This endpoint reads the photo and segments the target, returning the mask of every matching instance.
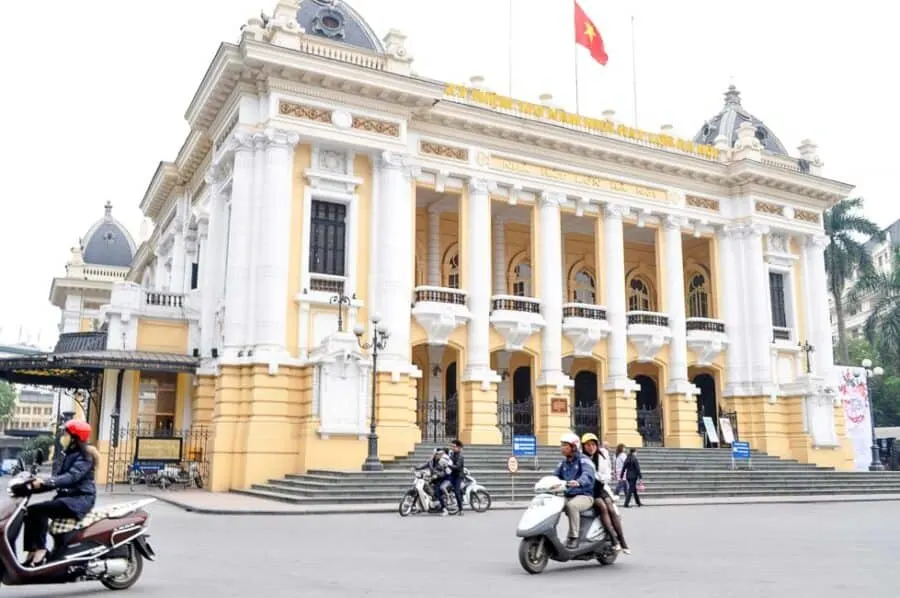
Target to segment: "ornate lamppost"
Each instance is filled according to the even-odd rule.
[[[365,330],[363,326],[359,324],[355,326],[354,333],[357,337],[360,347],[364,350],[372,350],[372,381],[370,423],[370,432],[368,436],[368,455],[362,466],[362,471],[382,471],[384,468],[378,457],[378,437],[376,431],[377,366],[378,352],[385,349],[390,335],[386,327],[381,323],[380,315],[374,314],[371,319],[372,324],[371,339],[368,343],[363,340]]]
[[[871,383],[873,378],[881,377],[884,373],[883,367],[877,366],[873,367],[872,361],[867,358],[862,361],[862,367],[866,370],[867,382],[867,398],[869,403],[870,411],[872,442],[872,461],[869,468],[870,471],[884,471],[885,468],[881,461],[875,430],[874,407],[872,400],[872,390]]]
[[[338,332],[343,332],[343,321],[344,323],[343,313],[345,304],[349,308],[356,299],[355,293],[351,298],[342,293],[331,296],[330,304],[338,304]]]

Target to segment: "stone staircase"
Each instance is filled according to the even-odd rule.
[[[646,489],[644,496],[650,501],[655,498],[690,498],[883,494],[900,494],[900,472],[841,472],[778,458],[754,451],[751,468],[746,470],[746,463],[739,464],[740,469],[732,471],[730,449],[688,449],[644,448],[639,453]],[[410,455],[386,463],[384,472],[348,472],[316,470],[254,485],[250,489],[233,492],[300,505],[365,503],[372,504],[397,504],[412,482],[411,469],[430,458],[435,445],[419,445]],[[489,490],[494,501],[530,500],[534,483],[542,476],[551,473],[561,457],[557,447],[539,447],[537,458],[519,458],[519,472],[512,476],[506,469],[510,446],[470,446],[465,449],[466,465],[474,477]]]

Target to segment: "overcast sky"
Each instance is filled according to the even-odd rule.
[[[3,281],[0,297],[0,341],[16,341],[20,325],[42,344],[54,342],[60,313],[47,302],[52,277],[62,275],[70,248],[102,214],[105,201],[114,203],[114,213],[137,236],[141,220],[138,205],[159,160],[173,160],[188,131],[183,115],[220,41],[238,41],[240,25],[263,9],[271,13],[275,0],[158,0],[148,3],[101,0],[47,0],[26,11],[24,2],[0,1],[0,21],[5,24],[0,43],[4,64],[2,107],[5,140],[0,146],[0,213],[4,225],[0,240]],[[855,184],[866,199],[868,216],[885,226],[900,216],[895,189],[889,183],[895,163],[898,37],[891,3],[861,0],[852,3],[770,0],[731,3],[711,0],[581,0],[604,37],[610,61],[605,68],[594,63],[583,49],[579,67],[582,113],[599,116],[604,109],[615,108],[619,120],[633,124],[631,16],[635,17],[639,126],[652,131],[669,122],[681,136],[690,137],[722,106],[722,94],[732,81],[742,93],[744,107],[765,121],[792,153],[805,137],[818,142],[826,176]],[[392,27],[406,32],[416,72],[429,78],[460,82],[480,73],[497,92],[509,91],[509,0],[355,0],[351,2],[381,37]],[[549,91],[566,108],[574,107],[573,11],[570,0],[514,0],[512,95],[527,100]]]

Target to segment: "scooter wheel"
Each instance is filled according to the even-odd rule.
[[[131,544],[129,547],[129,565],[127,571],[119,577],[101,577],[99,581],[102,585],[111,590],[123,590],[128,589],[136,583],[142,574],[143,566],[143,558],[139,551]]]
[[[614,550],[609,550],[604,552],[596,554],[597,561],[602,565],[611,565],[615,563],[619,554]]]
[[[405,494],[399,505],[399,513],[401,517],[405,517],[410,515],[412,513],[414,504],[416,499],[415,495],[411,492],[406,494]]]
[[[486,491],[479,490],[473,494],[471,498],[473,510],[479,513],[483,513],[490,509],[492,502],[490,494]]]
[[[518,552],[520,564],[530,574],[538,574],[542,573],[549,561],[549,553],[542,545],[542,538],[526,538],[521,541]]]

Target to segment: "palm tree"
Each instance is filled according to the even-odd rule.
[[[872,302],[872,310],[865,324],[865,334],[867,339],[887,363],[895,372],[900,362],[900,250],[894,249],[892,267],[887,273],[871,268],[865,271],[846,298],[848,307],[858,308],[863,297],[870,297]]]
[[[831,242],[826,249],[825,256],[829,288],[834,301],[838,332],[838,354],[843,364],[849,363],[849,354],[846,336],[844,313],[844,290],[853,273],[866,271],[871,268],[871,256],[859,238],[868,237],[873,240],[882,240],[883,233],[876,224],[857,212],[863,205],[863,198],[850,198],[841,201],[825,213],[824,224],[825,231]]]

